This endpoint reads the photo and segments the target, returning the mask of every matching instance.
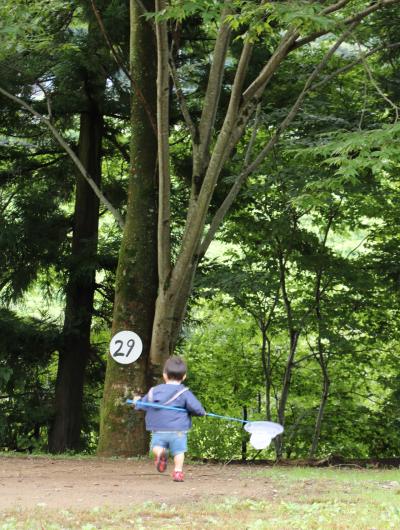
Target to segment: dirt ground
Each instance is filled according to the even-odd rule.
[[[181,502],[192,502],[211,499],[214,503],[227,496],[257,499],[273,498],[278,492],[272,482],[267,479],[252,478],[252,466],[194,465],[187,465],[185,469],[185,480],[184,484],[172,482],[169,468],[163,475],[157,472],[151,460],[147,460],[69,459],[0,457],[0,510],[16,508],[33,508],[39,506],[64,509],[69,508],[88,508],[109,506],[116,507],[152,501],[159,503],[175,503],[178,496]]]

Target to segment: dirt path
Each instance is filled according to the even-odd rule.
[[[271,480],[251,478],[252,468],[248,466],[189,465],[185,468],[185,483],[173,483],[168,469],[165,474],[158,473],[150,460],[141,461],[94,459],[68,459],[0,457],[0,509],[21,508],[32,508],[38,506],[45,506],[51,508],[87,508],[108,506],[119,507],[148,501],[174,503],[178,499],[189,502],[211,498],[215,502],[227,496],[260,499],[273,498],[277,493]]]

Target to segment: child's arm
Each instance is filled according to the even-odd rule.
[[[203,416],[207,413],[201,404],[197,399],[192,392],[188,391],[184,393],[185,399],[186,397],[185,407],[191,415],[198,416]]]

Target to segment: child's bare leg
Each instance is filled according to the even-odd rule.
[[[152,449],[153,453],[155,456],[155,463],[157,470],[161,473],[162,473],[166,470],[167,466],[167,458],[168,458],[166,449],[164,447],[158,446],[154,446]]]
[[[174,467],[175,471],[182,471],[184,462],[185,454],[186,453],[181,453],[174,456]]]
[[[161,453],[165,450],[165,448],[158,446],[156,446],[152,448],[153,454],[157,457],[159,457]]]

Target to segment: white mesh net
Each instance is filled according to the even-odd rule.
[[[250,422],[245,425],[244,429],[251,434],[250,443],[255,449],[259,450],[267,448],[270,444],[273,438],[282,433],[284,429],[281,425],[273,422],[263,421],[257,421],[253,422]]]

